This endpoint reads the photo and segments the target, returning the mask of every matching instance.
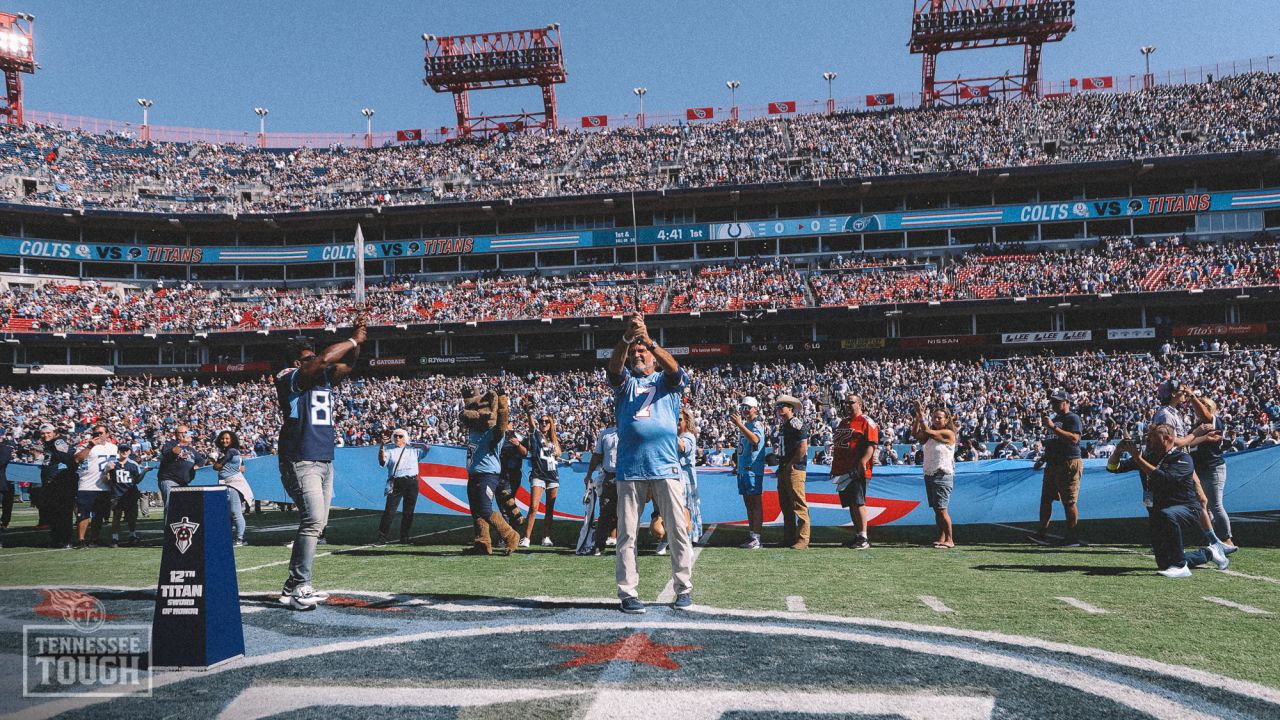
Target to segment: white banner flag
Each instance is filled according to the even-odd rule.
[[[361,227],[358,223],[354,241],[355,269],[355,300],[358,305],[363,305],[366,299],[365,286],[365,269],[364,265],[365,251],[365,241]]]

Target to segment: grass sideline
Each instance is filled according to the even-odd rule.
[[[789,597],[801,597],[808,612],[898,621],[1025,635],[1175,663],[1280,688],[1280,553],[1280,518],[1274,514],[1244,518],[1234,529],[1243,549],[1232,557],[1231,574],[1201,569],[1189,580],[1169,580],[1155,575],[1143,520],[1082,522],[1081,535],[1094,544],[1079,549],[1044,548],[1028,544],[1018,529],[989,525],[957,527],[960,547],[947,552],[924,547],[932,538],[929,528],[872,528],[873,549],[858,552],[839,547],[848,529],[816,528],[813,548],[803,552],[779,549],[744,551],[734,547],[745,538],[742,528],[720,526],[698,559],[694,577],[696,602],[714,607],[786,611]],[[412,545],[369,546],[376,534],[377,514],[366,510],[336,510],[314,569],[317,587],[477,598],[552,597],[614,597],[613,557],[576,557],[568,547],[577,534],[578,523],[557,522],[554,535],[561,548],[534,547],[511,558],[462,556],[459,552],[471,533],[466,517],[418,516]],[[157,580],[161,525],[156,513],[140,523],[144,541],[142,548],[48,550],[46,531],[33,532],[34,512],[19,506],[0,550],[0,587],[153,586]],[[249,546],[235,550],[241,592],[277,592],[284,578],[297,514],[272,511],[250,516]],[[649,542],[639,560],[642,593],[648,601],[656,597],[669,579],[669,558],[654,556]],[[1204,600],[1207,595],[1271,612],[1252,615]],[[1106,611],[1092,615],[1057,598],[1073,598]],[[953,612],[931,610],[919,596],[936,597]],[[768,529],[765,541],[778,541],[780,529]]]

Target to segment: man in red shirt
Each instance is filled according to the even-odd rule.
[[[861,397],[856,393],[848,393],[842,401],[842,419],[835,429],[833,436],[831,474],[832,480],[837,486],[842,507],[848,508],[856,533],[854,539],[844,543],[845,548],[864,549],[871,547],[867,536],[866,493],[868,482],[872,474],[872,458],[879,439],[878,425],[864,413]]]

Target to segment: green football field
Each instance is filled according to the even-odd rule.
[[[858,552],[839,547],[848,530],[818,528],[811,550],[738,550],[745,532],[729,525],[715,528],[708,547],[699,550],[694,573],[696,603],[717,608],[807,612],[1023,635],[1159,660],[1280,688],[1280,549],[1280,513],[1236,518],[1237,551],[1228,571],[1198,570],[1190,580],[1169,580],[1156,575],[1146,544],[1145,520],[1084,522],[1081,533],[1092,545],[1073,549],[1042,548],[1025,542],[1024,533],[1013,527],[987,525],[958,527],[959,548],[946,552],[922,546],[932,539],[929,528],[872,528],[873,549]],[[325,590],[374,591],[465,598],[613,598],[613,552],[601,557],[576,557],[569,548],[578,531],[577,523],[556,524],[557,548],[536,547],[511,557],[472,557],[459,554],[471,531],[462,517],[418,516],[412,545],[369,546],[376,534],[377,512],[336,510],[315,566],[315,586]],[[46,549],[47,532],[33,531],[34,513],[20,505],[0,551],[0,587],[150,587],[157,582],[161,533],[157,514],[142,522],[144,544],[138,548]],[[271,511],[250,516],[249,546],[235,550],[241,593],[278,591],[284,576],[297,514]],[[669,558],[652,555],[652,542],[645,543],[640,561],[643,599],[655,600],[669,579]],[[780,530],[769,529],[765,541],[777,540]]]

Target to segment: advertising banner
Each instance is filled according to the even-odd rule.
[[[1210,324],[1186,326],[1175,326],[1173,330],[1174,337],[1207,337],[1257,335],[1267,334],[1267,325],[1263,323],[1239,323],[1237,324]]]
[[[1037,332],[1006,333],[1002,335],[1002,344],[1029,344],[1075,342],[1084,342],[1092,340],[1092,331],[1088,330],[1078,331],[1059,331]]]
[[[944,336],[910,337],[901,338],[898,342],[899,347],[906,348],[962,347],[980,346],[986,344],[986,337],[981,335],[964,335],[960,336]]]
[[[1146,339],[1151,339],[1155,337],[1155,328],[1127,328],[1123,329],[1107,329],[1107,340],[1123,340]]]

